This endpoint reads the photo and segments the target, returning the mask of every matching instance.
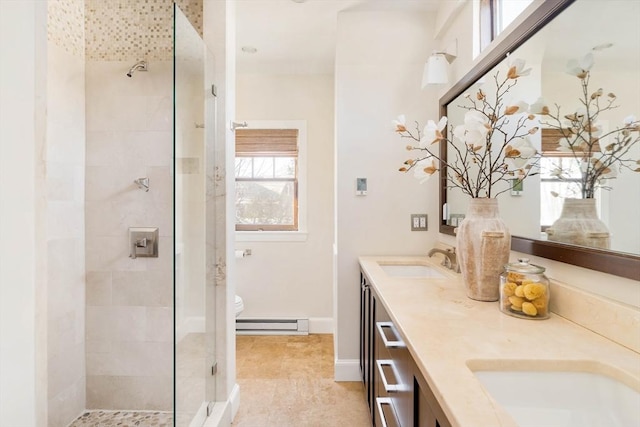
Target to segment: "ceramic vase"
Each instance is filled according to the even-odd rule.
[[[610,234],[606,225],[598,217],[596,206],[596,200],[592,198],[583,199],[565,198],[563,204],[563,206],[560,217],[546,231],[549,240],[564,243],[605,249],[609,249],[610,245]]]
[[[504,265],[508,263],[511,243],[511,237],[507,227],[500,217],[497,200],[493,198],[473,198],[470,202],[466,216],[457,229],[456,238],[459,262],[468,297],[475,300],[484,301],[497,301],[499,297],[499,289],[500,275],[503,269]]]

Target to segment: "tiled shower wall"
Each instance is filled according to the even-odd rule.
[[[42,263],[47,283],[47,370],[48,426],[67,426],[84,408],[121,409],[172,409],[172,194],[170,168],[171,158],[172,25],[173,5],[172,0],[48,0],[47,110],[46,177],[46,255]],[[131,226],[156,226],[160,228],[160,257],[156,259],[128,259],[127,228]],[[177,2],[195,27],[202,33],[202,0],[181,0]],[[131,80],[124,73],[140,58],[150,62],[149,73],[137,72]],[[146,194],[133,186],[133,179],[150,177],[151,190]]]
[[[47,351],[47,423],[49,427],[65,427],[85,409],[85,268],[84,188],[85,144],[85,112],[84,17],[84,5],[82,0],[57,0],[48,2],[47,86],[46,91],[47,118],[46,149],[44,153],[45,169],[46,252],[43,264],[47,292],[46,317]]]
[[[132,78],[125,76],[132,62],[102,61],[88,61],[86,65],[87,125],[86,182],[86,231],[87,309],[86,313],[87,379],[87,409],[172,410],[172,366],[173,344],[172,308],[173,299],[172,278],[173,265],[172,222],[172,61],[149,61],[149,71],[135,73]],[[128,227],[160,227],[159,258],[129,258]],[[137,188],[133,181],[142,177],[149,177],[150,189],[147,193]]]
[[[173,218],[171,165],[172,161],[172,26],[173,6],[170,0],[128,0],[106,1],[86,0],[87,110],[86,205],[87,332],[87,409],[172,410],[173,311]],[[129,258],[128,227],[160,227],[159,258]],[[202,22],[202,0],[183,0],[178,2],[189,14],[192,22]],[[149,62],[148,72],[136,72],[130,79],[125,72],[141,58]],[[147,176],[150,181],[149,193],[138,189],[132,181]]]

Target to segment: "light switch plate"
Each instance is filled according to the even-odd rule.
[[[411,231],[427,231],[428,227],[427,214],[411,214]]]

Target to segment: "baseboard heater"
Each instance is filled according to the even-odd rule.
[[[240,318],[236,320],[236,333],[240,335],[309,335],[309,323],[308,319],[262,319]]]

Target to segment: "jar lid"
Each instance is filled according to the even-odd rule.
[[[545,268],[538,265],[532,264],[529,263],[529,259],[525,258],[519,258],[518,262],[506,264],[504,267],[507,271],[513,271],[521,273],[536,274],[543,273],[545,270]]]

